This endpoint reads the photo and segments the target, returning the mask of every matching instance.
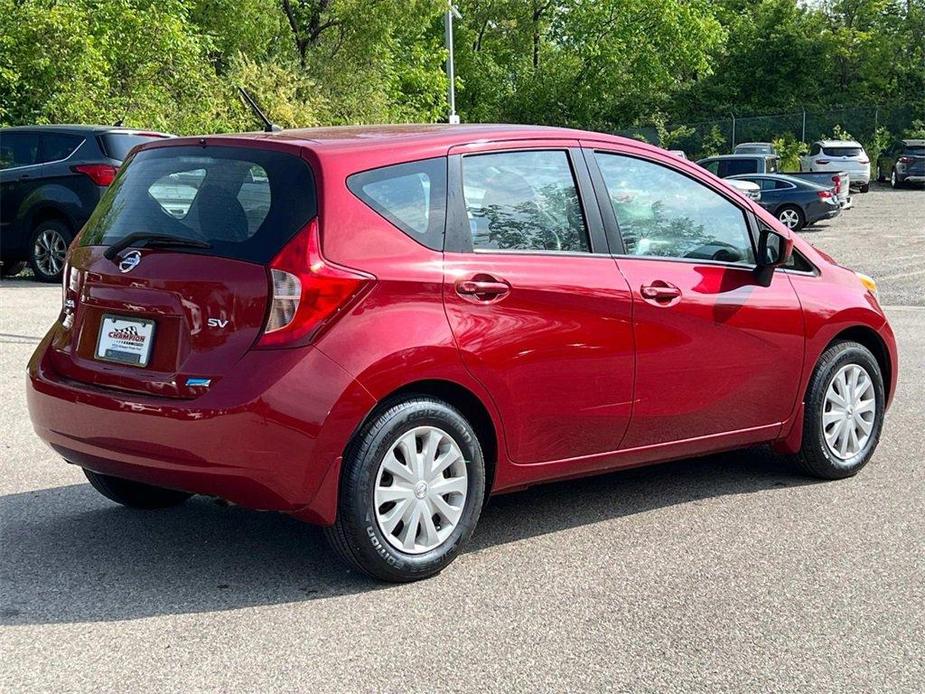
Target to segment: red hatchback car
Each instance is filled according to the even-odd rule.
[[[433,575],[451,562],[474,531],[485,497],[543,482],[765,443],[796,460],[808,474],[831,479],[852,476],[871,459],[897,379],[896,343],[870,280],[840,266],[707,171],[650,145],[597,133],[541,127],[438,125],[325,129],[164,140],[140,146],[134,152],[70,250],[64,277],[62,312],[29,363],[28,403],[35,431],[107,497],[128,506],[154,508],[177,504],[196,493],[220,496],[247,507],[281,511],[324,526],[335,550],[353,566],[383,580],[405,581]]]

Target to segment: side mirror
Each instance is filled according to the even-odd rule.
[[[773,275],[774,269],[786,265],[791,258],[793,246],[793,240],[769,228],[761,225],[758,244],[758,260],[756,270],[757,282],[762,286],[769,286]]]

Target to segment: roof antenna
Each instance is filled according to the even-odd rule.
[[[237,86],[238,91],[245,102],[251,109],[255,115],[263,124],[265,132],[279,132],[283,129],[278,125],[274,123],[263,113],[249,93],[242,86]]]

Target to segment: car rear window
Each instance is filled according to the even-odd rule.
[[[447,166],[447,158],[440,157],[387,166],[351,175],[347,180],[347,187],[367,205],[406,234],[432,250],[442,250],[445,222]]]
[[[861,147],[853,146],[828,146],[822,148],[823,154],[832,157],[854,157],[859,156],[863,153],[863,149]]]
[[[165,136],[118,132],[109,132],[99,136],[100,144],[105,154],[109,157],[120,161],[125,159],[131,149],[137,145],[157,139],[161,139]]]
[[[907,146],[904,151],[904,154],[911,156],[925,156],[925,146]]]
[[[268,263],[281,249],[317,212],[316,194],[311,170],[303,160],[293,155],[247,147],[180,147],[151,148],[138,153],[122,171],[94,211],[81,238],[81,245],[110,245],[132,233],[144,232],[209,242],[212,248],[183,250],[262,263]]]

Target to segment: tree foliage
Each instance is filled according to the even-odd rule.
[[[729,113],[746,114],[781,112],[805,107],[884,103],[912,103],[919,118],[925,116],[925,0],[564,0],[458,0],[463,19],[456,22],[457,104],[463,120],[554,124],[608,130],[651,124],[650,139],[680,143],[689,133],[665,125]],[[253,128],[257,124],[236,95],[235,85],[246,86],[273,119],[285,126],[396,121],[433,121],[445,118],[446,86],[442,15],[446,0],[0,0],[0,124],[63,122],[113,122],[180,133],[215,132]]]

